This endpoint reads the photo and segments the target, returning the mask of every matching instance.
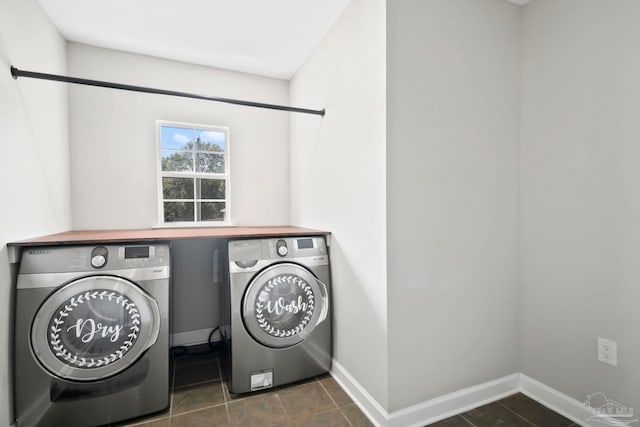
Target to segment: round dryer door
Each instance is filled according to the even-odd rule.
[[[247,287],[243,301],[243,318],[246,329],[255,340],[266,346],[277,348],[290,347],[302,341],[311,334],[314,328],[326,319],[328,308],[328,293],[325,285],[321,282],[307,269],[297,264],[290,263],[274,264],[267,268],[254,277]]]
[[[136,284],[120,277],[102,275],[86,277],[72,281],[57,290],[43,303],[34,320],[31,331],[31,346],[37,359],[45,369],[59,378],[78,381],[95,381],[112,376],[131,366],[146,350],[156,342],[159,333],[160,313],[156,301]]]

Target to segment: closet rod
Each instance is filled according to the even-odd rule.
[[[21,70],[11,65],[11,74],[14,78],[23,77],[55,81],[100,87],[155,94],[166,95],[217,102],[284,111],[325,116],[325,109],[317,110],[286,106],[234,99],[229,98],[213,97],[183,92],[175,91],[109,82],[58,75]]]

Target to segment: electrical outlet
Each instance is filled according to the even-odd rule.
[[[598,337],[597,340],[597,356],[598,360],[604,363],[617,367],[617,342]]]

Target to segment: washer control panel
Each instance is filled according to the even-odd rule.
[[[263,255],[264,259],[290,258],[307,257],[322,255],[326,255],[327,251],[324,238],[320,236],[315,236],[311,237],[291,237],[276,239],[269,239],[263,240]]]
[[[307,267],[329,265],[329,256],[325,236],[319,235],[307,237],[285,237],[266,239],[248,239],[230,240],[228,244],[229,274],[256,272],[271,264],[282,262],[290,262],[299,263]]]

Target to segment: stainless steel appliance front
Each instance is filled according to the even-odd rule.
[[[169,245],[148,245],[144,244],[39,248],[24,250],[17,281],[15,319],[15,398],[17,427],[32,426],[83,426],[102,425],[162,410],[169,405],[168,326],[169,288]]]
[[[268,239],[236,240],[229,242],[229,287],[223,291],[222,312],[224,316],[222,330],[226,346],[225,369],[230,377],[229,389],[232,394],[244,393],[285,384],[318,375],[330,370],[332,348],[331,295],[329,258],[325,238],[321,236]]]

